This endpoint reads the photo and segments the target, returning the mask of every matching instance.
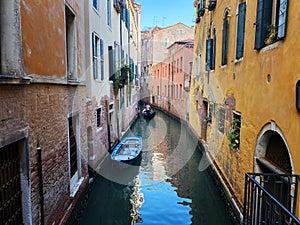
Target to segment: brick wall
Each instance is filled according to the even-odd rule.
[[[82,154],[82,176],[87,177],[87,144],[86,131],[87,129],[85,104],[85,86],[52,85],[32,84],[27,86],[9,85],[1,86],[0,93],[0,119],[3,120],[11,118],[19,119],[27,124],[29,128],[29,134],[28,138],[31,192],[32,220],[33,224],[39,224],[40,218],[39,188],[37,166],[37,154],[36,147],[42,147],[42,153],[43,180],[44,194],[45,224],[56,224],[64,215],[70,205],[73,201],[69,198],[69,191],[70,187],[69,182],[69,166],[68,159],[69,155],[68,150],[68,115],[72,112],[79,112],[80,130],[80,147]]]

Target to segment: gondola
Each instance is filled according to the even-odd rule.
[[[155,112],[152,110],[144,110],[143,109],[142,114],[145,119],[151,119],[155,116]]]

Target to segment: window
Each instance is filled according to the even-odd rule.
[[[80,167],[81,163],[80,154],[80,135],[79,120],[79,116],[77,113],[76,115],[72,115],[68,118],[68,122],[69,130],[68,128],[69,140],[69,158],[70,178],[71,176],[70,185],[70,197],[74,197],[80,186],[83,180],[83,176],[81,179],[81,171]]]
[[[180,84],[180,99],[182,99],[182,84]]]
[[[97,109],[96,112],[96,118],[97,128],[101,128],[103,124],[102,119],[102,108],[101,107]]]
[[[223,19],[222,36],[222,57],[221,64],[222,66],[227,64],[228,60],[228,43],[229,25],[229,20],[228,18],[229,10],[228,7],[225,11],[224,17]]]
[[[200,1],[197,8],[197,17],[199,18],[203,16],[205,12],[206,1],[204,0],[200,0]]]
[[[120,56],[120,45],[116,42],[114,42],[114,71],[115,75],[116,73],[120,68],[121,63]]]
[[[233,112],[233,116],[231,124],[232,124],[232,126],[231,130],[229,134],[229,138],[230,142],[229,146],[234,149],[239,150],[240,146],[240,138],[241,120],[241,115],[239,113],[235,112]]]
[[[107,0],[107,24],[110,28],[111,26],[111,0]]]
[[[98,12],[99,10],[99,0],[93,0],[93,6]]]
[[[16,142],[0,148],[0,169],[1,173],[0,186],[0,192],[1,196],[0,200],[1,208],[0,210],[1,214],[0,213],[1,224],[24,224],[22,212],[23,212],[22,207],[22,194],[21,181],[20,176],[21,178],[21,174],[20,163],[21,165],[20,143]]]
[[[180,72],[182,72],[183,66],[183,57],[181,57],[180,60]]]
[[[222,105],[219,109],[219,114],[218,129],[219,131],[224,134],[225,122],[225,109]]]
[[[256,27],[255,45],[255,49],[260,49],[267,45],[277,41],[284,38],[286,35],[287,16],[288,10],[288,0],[258,0],[257,3]]]
[[[244,3],[240,3],[238,7],[238,11],[237,28],[236,47],[236,58],[237,60],[242,58],[244,54],[244,43],[245,27],[246,9],[246,2],[242,2]]]
[[[75,15],[66,5],[65,7],[65,17],[66,25],[65,23],[66,29],[66,49],[67,71],[67,75],[68,79],[75,80],[77,80],[76,61],[77,59],[76,52],[76,30],[75,19]]]
[[[168,45],[168,39],[166,37],[164,41],[164,46],[167,47]]]
[[[206,43],[206,69],[207,71],[214,70],[215,68],[215,59],[216,43],[216,39],[215,28],[214,31],[213,38],[207,40]]]
[[[92,35],[93,54],[93,73],[94,79],[99,79],[104,80],[104,65],[103,46],[103,40],[101,40],[94,32]]]

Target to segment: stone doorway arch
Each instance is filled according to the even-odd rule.
[[[292,158],[288,144],[285,138],[283,133],[274,121],[272,121],[265,125],[261,131],[258,137],[254,157],[254,173],[265,173],[290,174],[294,174],[294,166]]]

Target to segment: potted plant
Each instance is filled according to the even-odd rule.
[[[216,6],[217,0],[211,0],[209,1],[208,10],[210,11],[214,10]]]
[[[265,42],[266,45],[269,45],[277,41],[277,30],[275,25],[271,24],[268,26],[268,30],[269,32],[267,36],[267,37],[264,42]]]

